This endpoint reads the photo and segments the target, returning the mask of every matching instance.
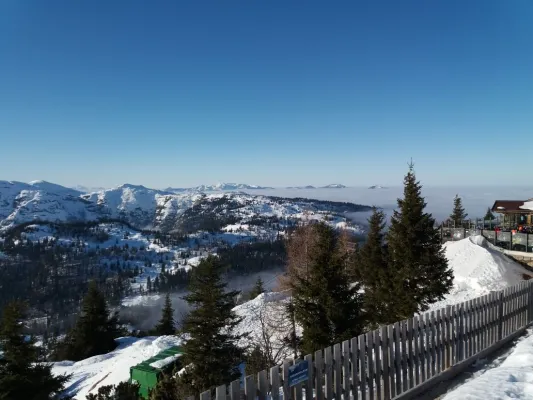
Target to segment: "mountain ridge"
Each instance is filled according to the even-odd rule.
[[[165,231],[171,231],[176,229],[187,230],[197,227],[218,229],[223,221],[237,221],[248,218],[286,218],[303,219],[303,214],[308,211],[322,215],[330,211],[341,215],[346,212],[368,211],[367,206],[357,205],[352,203],[332,202],[300,198],[296,199],[257,195],[237,191],[206,193],[198,191],[191,191],[176,193],[165,190],[147,188],[141,185],[125,184],[112,188],[89,193],[85,193],[59,185],[43,181],[27,183],[7,181],[0,181],[0,230],[8,229],[18,224],[36,221],[64,222],[83,221],[96,221],[104,219],[117,219],[126,221],[141,229],[155,229]]]

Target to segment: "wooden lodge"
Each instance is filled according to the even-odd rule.
[[[533,225],[533,207],[526,208],[525,203],[528,202],[533,202],[533,198],[528,200],[496,200],[492,208],[492,212],[495,213],[500,214],[501,224],[504,227],[508,227],[513,228],[519,226],[529,226]]]

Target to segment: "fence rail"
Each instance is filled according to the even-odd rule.
[[[455,228],[441,227],[441,238],[443,242],[460,240],[475,235],[481,235],[487,239],[491,243],[501,248],[508,250],[527,252],[533,253],[533,234],[529,233],[514,232],[504,232],[485,229],[465,228]]]
[[[384,400],[410,398],[419,398],[414,393],[429,389],[432,385],[437,383],[440,376],[451,372],[452,376],[460,372],[459,365],[468,366],[479,356],[496,349],[519,334],[533,321],[533,279],[475,299],[417,316],[370,332],[308,355],[303,359],[309,362],[308,380],[289,388],[288,373],[293,360],[287,360],[281,365],[245,378],[242,390],[239,380],[217,387],[214,392],[206,391],[200,395],[200,400],[242,400],[290,399],[295,400],[339,400],[343,399],[366,400]]]

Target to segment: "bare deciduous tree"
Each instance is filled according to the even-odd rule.
[[[284,339],[290,335],[293,329],[290,317],[286,311],[286,306],[287,302],[282,300],[263,303],[252,311],[254,322],[258,328],[249,338],[249,343],[251,348],[259,348],[264,356],[266,364],[265,369],[279,364],[287,357],[291,354],[290,344]]]

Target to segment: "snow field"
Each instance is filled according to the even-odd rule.
[[[503,362],[494,368],[485,370],[479,375],[446,394],[442,399],[445,400],[482,400],[533,399],[533,330],[529,329],[527,335],[518,341],[515,347]]]

